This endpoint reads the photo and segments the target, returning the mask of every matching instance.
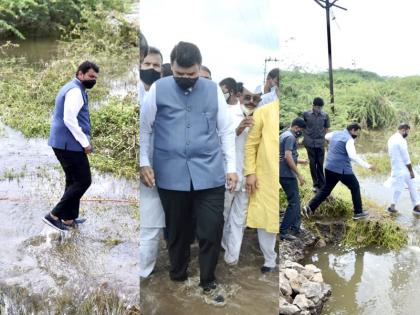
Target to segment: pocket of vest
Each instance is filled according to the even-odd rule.
[[[203,115],[207,125],[207,131],[209,135],[216,127],[216,123],[211,120],[210,113],[206,112],[203,112]]]

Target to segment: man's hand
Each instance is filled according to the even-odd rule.
[[[229,192],[234,192],[238,181],[238,178],[236,173],[227,173],[227,188]]]
[[[298,164],[304,165],[308,165],[309,161],[306,159],[302,160],[298,160]]]
[[[145,185],[150,188],[155,186],[155,178],[153,169],[149,166],[145,166],[140,168],[140,179],[144,185]]]
[[[93,152],[92,146],[90,145],[88,145],[88,146],[84,148],[84,150],[85,154],[89,154]]]
[[[258,183],[257,179],[256,174],[251,174],[246,177],[246,189],[248,196],[249,196],[255,192],[258,187]]]
[[[247,127],[252,127],[254,123],[253,118],[252,116],[248,116],[244,118],[236,129],[236,133],[238,137]]]
[[[303,176],[300,174],[299,173],[298,178],[299,182],[302,187],[305,183],[305,180]]]

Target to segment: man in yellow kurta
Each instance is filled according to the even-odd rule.
[[[257,109],[254,113],[254,125],[249,133],[245,147],[245,160],[244,175],[247,177],[246,182],[246,188],[250,197],[248,209],[247,226],[253,228],[257,228],[260,247],[263,253],[265,261],[261,269],[263,273],[275,270],[277,254],[275,250],[276,239],[279,231],[279,105],[279,101],[277,100]]]

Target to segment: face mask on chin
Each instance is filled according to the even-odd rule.
[[[193,87],[197,81],[198,79],[198,77],[191,78],[185,77],[178,77],[174,76],[174,79],[177,84],[182,90],[186,90]]]
[[[407,133],[403,133],[405,134],[402,134],[403,138],[407,138],[408,134]]]
[[[243,104],[241,104],[241,107],[243,112],[245,116],[252,116],[254,111],[255,111],[255,108],[251,109],[246,106]]]
[[[231,96],[229,92],[225,92],[227,93],[224,93],[225,100],[227,103],[230,97]]]
[[[144,70],[140,69],[140,78],[145,84],[150,86],[151,85],[156,81],[161,78],[161,73],[152,68],[150,69],[148,69]]]
[[[303,132],[301,131],[296,131],[294,132],[296,137],[298,138],[302,136],[303,134]]]
[[[359,136],[357,135],[352,135],[354,134],[351,135],[353,139],[355,139]]]

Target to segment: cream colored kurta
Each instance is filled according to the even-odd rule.
[[[257,109],[254,113],[254,125],[249,133],[245,147],[245,160],[244,175],[256,174],[257,178],[257,191],[251,195],[248,208],[247,225],[252,228],[259,228],[264,229],[269,233],[279,233],[279,127],[279,101],[275,101]]]

